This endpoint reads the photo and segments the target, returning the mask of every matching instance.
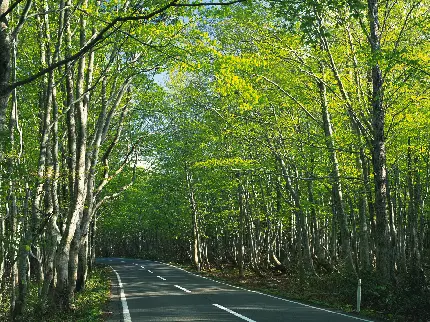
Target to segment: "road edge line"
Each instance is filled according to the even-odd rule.
[[[113,271],[116,275],[118,280],[120,291],[120,295],[123,311],[123,318],[124,322],[132,322],[125,294],[121,280],[121,279],[117,271],[111,267]]]

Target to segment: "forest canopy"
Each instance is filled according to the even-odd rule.
[[[355,283],[359,277],[370,287],[367,307],[405,317],[417,312],[425,321],[430,315],[430,205],[428,199],[430,188],[430,2],[426,0],[323,0],[319,1],[273,0],[205,1],[171,0],[0,0],[0,291],[0,318],[25,319],[31,289],[37,288],[41,307],[71,308],[76,293],[83,290],[96,256],[124,256],[192,263],[196,271],[231,266],[242,279],[248,270],[261,278],[275,269],[304,283],[306,278],[322,283],[346,276]],[[400,307],[399,302],[409,297],[410,301]]]

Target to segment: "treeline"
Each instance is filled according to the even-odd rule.
[[[260,275],[273,268],[299,276],[328,276],[339,273],[357,278],[372,278],[380,288],[380,297],[396,297],[396,287],[384,293],[387,286],[395,286],[412,296],[419,295],[419,312],[428,312],[430,243],[428,194],[430,185],[428,113],[429,109],[429,31],[425,21],[429,19],[428,3],[407,1],[383,2],[303,1],[292,6],[290,0],[251,5],[248,11],[232,11],[222,20],[199,18],[195,24],[204,32],[186,44],[190,50],[186,62],[179,62],[169,69],[169,80],[165,87],[164,108],[160,109],[146,159],[153,164],[138,179],[140,183],[101,214],[97,248],[103,256],[136,256],[193,262],[198,270],[232,263],[242,277],[247,268]]]

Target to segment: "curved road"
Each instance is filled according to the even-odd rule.
[[[365,319],[319,308],[228,285],[205,278],[167,264],[145,260],[117,258],[98,258],[97,262],[109,265],[115,270],[112,276],[114,285],[112,309],[114,313],[108,321],[122,321],[126,322],[149,321],[198,321],[253,322],[316,321],[337,322],[370,321]]]

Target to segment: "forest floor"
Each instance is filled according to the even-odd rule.
[[[172,263],[185,269],[209,278],[247,289],[258,291],[322,308],[338,310],[376,321],[430,321],[429,306],[427,306],[428,297],[417,299],[413,305],[415,309],[412,314],[406,313],[396,309],[396,304],[388,303],[393,301],[398,303],[398,297],[403,298],[402,294],[388,295],[390,291],[383,288],[378,288],[377,283],[370,278],[362,284],[362,303],[360,315],[356,313],[356,299],[357,281],[351,279],[340,274],[332,274],[328,276],[310,276],[301,279],[297,276],[269,270],[260,275],[247,269],[243,278],[239,278],[237,269],[229,265],[225,265],[221,267],[208,269],[198,272],[191,266]]]

